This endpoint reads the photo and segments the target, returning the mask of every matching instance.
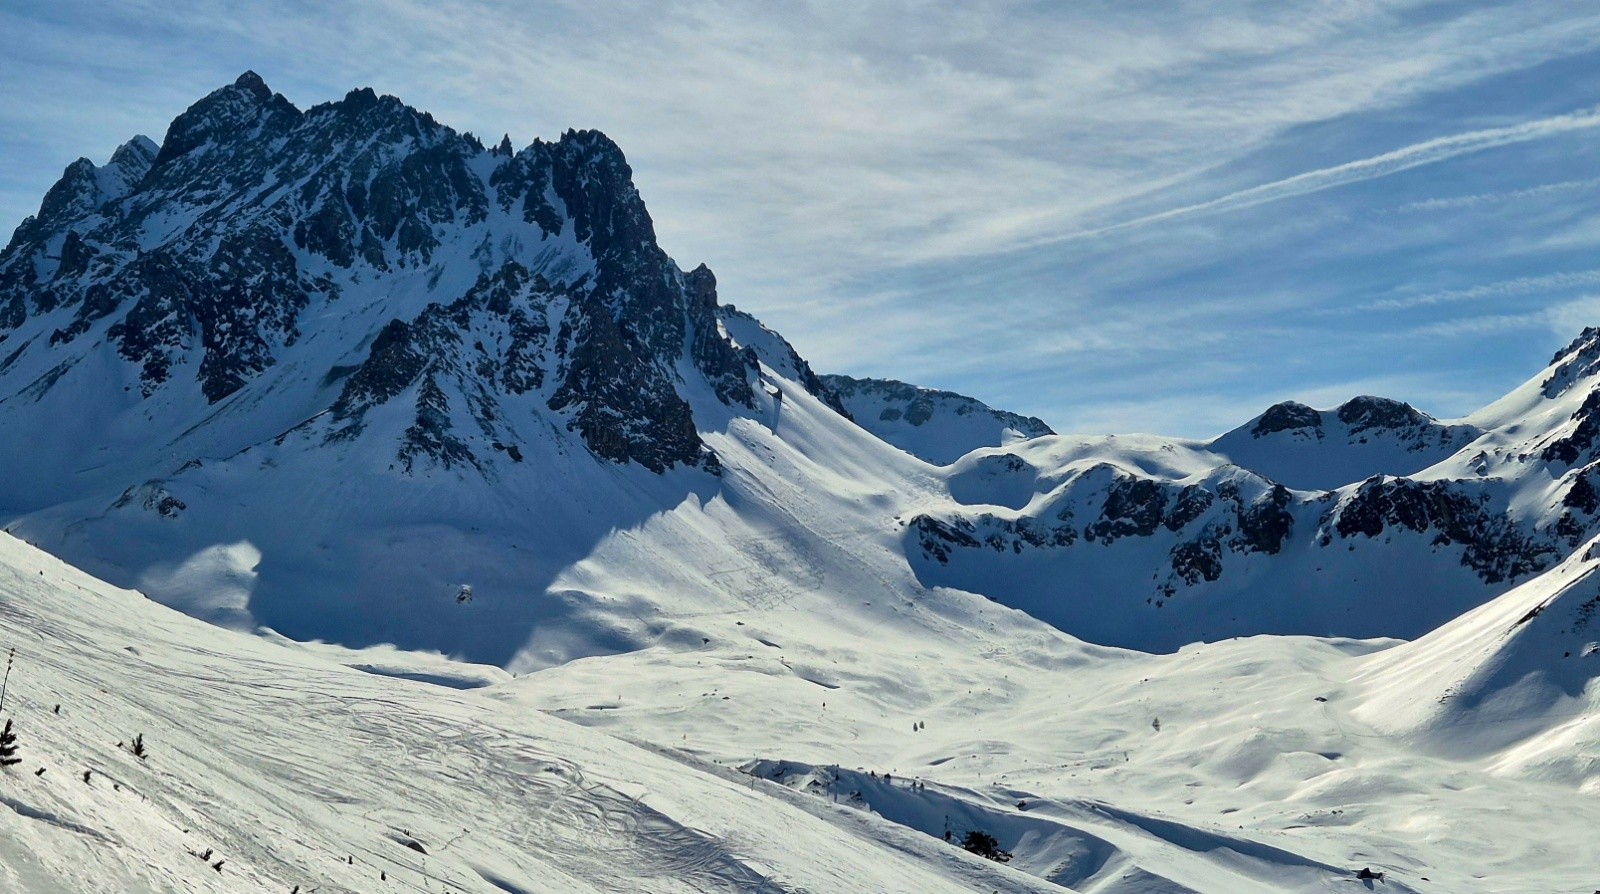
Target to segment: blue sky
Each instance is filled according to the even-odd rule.
[[[511,2],[507,0],[41,3],[0,2],[0,230],[21,222],[67,163],[83,154],[99,162],[135,132],[160,139],[170,119],[197,98],[251,68],[302,108],[369,85],[491,140],[508,131],[518,145],[577,126],[603,129],[625,149],[666,249],[686,268],[704,260],[718,273],[723,299],[759,314],[822,370],[891,377],[962,391],[1047,420],[1059,430],[1214,435],[1283,398],[1330,406],[1361,392],[1396,396],[1440,416],[1467,413],[1539,371],[1553,351],[1600,318],[1600,5],[1572,3],[1321,2],[807,2]]]

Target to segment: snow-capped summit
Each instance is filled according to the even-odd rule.
[[[1003,445],[1055,433],[1042,420],[996,409],[973,398],[947,391],[924,388],[894,380],[857,378],[841,375],[822,376],[823,382],[838,395],[843,405],[858,423],[882,439],[922,459],[938,465],[947,465],[978,448]]]
[[[653,227],[619,147],[597,131],[574,131],[507,156],[369,88],[302,112],[249,71],[175,118],[158,151],[135,139],[103,169],[77,161],[0,256],[0,336],[11,391],[25,385],[43,416],[60,400],[115,405],[114,416],[207,443],[204,453],[241,449],[259,438],[262,425],[238,433],[230,420],[241,404],[283,431],[337,402],[343,419],[361,402],[409,401],[417,427],[396,453],[442,465],[483,464],[516,435],[503,420],[523,396],[602,458],[658,470],[710,460],[695,430],[679,363],[722,403],[748,408],[754,401],[755,360],[720,332],[710,271],[681,272],[656,244]],[[443,367],[475,371],[446,388]],[[470,432],[454,429],[452,412],[470,421]]]
[[[621,149],[601,132],[572,130],[552,142],[490,148],[394,98],[363,89],[302,111],[249,71],[176,117],[160,146],[136,137],[102,167],[76,161],[0,254],[0,419],[5,427],[0,510],[36,539],[125,583],[142,585],[204,617],[245,625],[263,619],[304,636],[403,641],[507,660],[529,636],[529,619],[562,611],[547,603],[493,599],[506,591],[534,594],[607,532],[714,488],[722,464],[705,437],[744,417],[767,425],[786,392],[831,395],[781,337],[720,307],[715,276],[704,264],[685,272],[662,249]],[[505,615],[384,621],[376,607],[424,593],[448,597],[475,581],[480,599]],[[486,573],[464,553],[528,550]],[[337,540],[372,540],[315,573]],[[361,571],[379,553],[394,577]],[[471,542],[457,551],[437,540],[446,530]],[[294,604],[270,610],[274,591]],[[764,353],[784,371],[763,373]]]
[[[1233,462],[1295,489],[1330,490],[1377,474],[1411,476],[1448,457],[1483,433],[1470,423],[1443,423],[1403,402],[1372,396],[1358,396],[1332,410],[1322,411],[1292,401],[1274,405],[1249,422],[1210,442],[1209,449]]]

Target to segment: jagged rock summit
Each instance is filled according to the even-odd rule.
[[[787,388],[835,415],[839,404],[790,345],[751,317],[719,304],[715,274],[703,265],[684,271],[662,249],[623,152],[601,132],[580,129],[515,150],[507,137],[493,148],[371,88],[302,110],[249,71],[179,114],[159,144],[137,136],[103,166],[75,161],[0,253],[0,459],[11,472],[0,485],[0,508],[10,528],[100,572],[209,619],[245,627],[264,623],[299,636],[439,648],[503,663],[526,642],[531,626],[570,611],[563,601],[512,601],[506,593],[536,594],[604,537],[685,500],[716,493],[723,466],[706,436],[748,422],[770,427]],[[581,653],[626,641],[602,625],[581,623],[561,648]],[[454,596],[477,585],[474,611],[455,611]]]
[[[1251,421],[1209,443],[1210,449],[1234,462],[1291,487],[1307,489],[1330,489],[1377,474],[1412,475],[1446,458],[1484,433],[1478,426],[1465,422],[1443,423],[1405,403],[1384,397],[1356,396],[1333,410],[1318,410],[1293,401],[1276,404]]]
[[[283,383],[288,367],[316,374],[316,394],[296,395],[304,418],[332,407],[326,438],[348,438],[361,429],[374,406],[403,400],[413,418],[395,455],[403,464],[484,465],[501,444],[513,443],[510,403],[533,403],[600,457],[660,471],[676,466],[715,467],[695,429],[688,394],[698,386],[731,407],[753,407],[756,360],[719,331],[714,277],[704,267],[685,273],[662,251],[621,149],[597,131],[573,131],[510,153],[508,142],[491,149],[391,97],[366,89],[302,111],[249,72],[199,101],[173,121],[161,146],[135,137],[102,169],[83,158],[72,164],[0,255],[0,369],[10,383],[26,378],[31,400],[49,408],[53,391],[100,398],[178,429],[223,415]]]

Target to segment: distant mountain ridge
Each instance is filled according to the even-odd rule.
[[[924,388],[895,380],[855,378],[843,375],[824,375],[822,379],[858,423],[882,439],[914,455],[943,466],[980,447],[999,446],[1023,439],[1055,434],[1043,420],[993,408],[977,400],[954,392]]]
[[[1361,396],[1330,412],[1284,403],[1210,443],[1148,437],[1042,438],[1001,450],[977,451],[952,467],[951,493],[964,507],[912,517],[906,535],[924,582],[976,590],[1100,642],[1160,648],[1266,630],[1365,636],[1416,636],[1557,564],[1600,530],[1600,366],[1600,330],[1586,330],[1542,373],[1496,404],[1463,420],[1442,423],[1400,402]],[[1151,616],[1126,610],[1136,600],[1158,610]]]
[[[1292,488],[1330,489],[1377,474],[1412,475],[1444,459],[1484,433],[1468,423],[1443,423],[1405,403],[1373,396],[1358,396],[1331,410],[1320,411],[1292,401],[1274,405],[1253,420],[1211,442],[1208,448],[1232,461]]]
[[[661,248],[622,151],[601,133],[577,130],[515,151],[507,139],[492,147],[370,89],[302,111],[248,72],[176,118],[160,145],[136,137],[102,167],[75,161],[0,255],[0,465],[0,506],[7,528],[101,575],[218,622],[358,645],[388,642],[504,666],[539,666],[687,635],[666,618],[701,617],[851,580],[899,594],[953,587],[986,595],[1097,642],[1165,651],[1198,640],[1262,632],[1415,636],[1552,567],[1595,532],[1600,510],[1600,334],[1588,329],[1535,381],[1469,419],[1441,422],[1403,403],[1364,395],[1326,412],[1286,402],[1213,441],[1055,435],[1042,421],[904,382],[818,375],[786,339],[722,299],[710,268],[681,269]],[[867,552],[830,565],[841,537]]]

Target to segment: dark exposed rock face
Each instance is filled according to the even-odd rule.
[[[173,121],[160,147],[141,137],[122,147],[104,169],[82,159],[72,164],[0,255],[0,346],[39,314],[67,312],[48,340],[50,349],[73,350],[103,337],[133,369],[144,397],[192,380],[207,403],[225,402],[271,369],[308,333],[309,313],[371,294],[375,283],[396,294],[436,294],[378,321],[363,356],[342,356],[327,381],[349,376],[333,407],[334,437],[359,435],[367,409],[411,393],[417,414],[398,455],[408,469],[424,458],[446,467],[479,462],[455,429],[466,419],[492,432],[505,399],[532,393],[599,458],[653,469],[709,463],[680,379],[685,368],[704,376],[716,398],[731,407],[753,407],[758,360],[720,330],[715,276],[703,266],[684,274],[657,244],[652,223],[620,149],[598,131],[577,131],[513,152],[508,141],[491,150],[391,97],[363,89],[303,112],[248,73],[199,101]],[[482,275],[465,293],[442,290],[452,271],[475,265]]]
[[[1600,390],[1589,393],[1582,404],[1571,418],[1576,424],[1571,431],[1547,444],[1541,452],[1541,458],[1547,462],[1571,466],[1581,459],[1594,459],[1595,444],[1600,440]]]
[[[1575,381],[1600,373],[1600,328],[1586,327],[1574,341],[1553,356],[1550,363],[1555,367],[1541,385],[1545,398],[1554,398],[1566,390]]]
[[[1318,411],[1306,405],[1294,402],[1284,402],[1273,406],[1263,413],[1251,433],[1257,438],[1276,432],[1300,429],[1310,429],[1320,436],[1322,417]]]
[[[1425,424],[1432,420],[1406,403],[1385,398],[1366,396],[1359,396],[1348,401],[1336,410],[1338,418],[1348,426],[1353,434],[1370,429],[1394,429]]]
[[[1334,511],[1333,528],[1342,539],[1358,536],[1373,538],[1388,532],[1409,532],[1429,535],[1434,546],[1462,545],[1461,563],[1470,568],[1487,584],[1519,579],[1544,570],[1562,557],[1558,545],[1548,534],[1525,531],[1506,515],[1489,508],[1490,498],[1479,483],[1455,481],[1418,482],[1407,479],[1374,479],[1364,483]]]
[[[1041,515],[1007,518],[988,513],[940,518],[917,516],[910,528],[920,554],[943,565],[955,560],[963,549],[1021,553],[1028,549],[1083,549],[1127,540],[1160,542],[1167,550],[1167,569],[1156,569],[1154,605],[1180,596],[1182,589],[1227,580],[1232,556],[1276,557],[1297,542],[1310,549],[1343,549],[1350,540],[1417,536],[1436,549],[1459,548],[1459,561],[1489,586],[1519,581],[1547,569],[1589,535],[1600,507],[1600,492],[1584,473],[1575,476],[1564,500],[1569,511],[1549,524],[1520,524],[1491,500],[1492,481],[1430,481],[1377,477],[1341,493],[1301,494],[1242,470],[1197,484],[1181,485],[1100,465],[1072,476]],[[1083,514],[1096,519],[1078,529],[1073,517]]]
[[[1293,516],[1287,511],[1292,501],[1292,494],[1281,485],[1274,484],[1268,491],[1247,503],[1240,494],[1238,486],[1229,481],[1219,488],[1221,495],[1234,505],[1238,521],[1238,537],[1234,542],[1237,549],[1245,552],[1278,553],[1291,533],[1293,525]]]
[[[1207,512],[1215,501],[1214,494],[1198,485],[1187,485],[1180,491],[1174,505],[1167,514],[1163,523],[1169,531],[1178,532]]]
[[[703,263],[684,277],[689,296],[688,310],[692,329],[691,356],[712,385],[719,398],[726,404],[753,407],[754,394],[749,375],[758,367],[753,352],[736,348],[719,330],[716,277]]]
[[[1084,533],[1085,539],[1109,544],[1119,538],[1129,536],[1149,537],[1162,522],[1167,502],[1167,493],[1160,483],[1150,479],[1119,476],[1113,481],[1102,506],[1100,520],[1088,526]]]
[[[1042,515],[1005,518],[990,514],[940,519],[921,514],[910,523],[922,555],[946,565],[960,549],[985,548],[1000,552],[1022,553],[1026,549],[1086,549],[1092,544],[1108,546],[1124,540],[1158,539],[1170,543],[1168,579],[1156,589],[1162,599],[1172,596],[1178,580],[1189,586],[1221,577],[1226,554],[1278,553],[1294,533],[1295,495],[1289,490],[1239,469],[1236,476],[1202,484],[1182,485],[1126,472],[1109,465],[1098,465],[1070,477]],[[1079,528],[1075,518],[1081,513],[1096,519]]]
[[[1592,465],[1577,473],[1563,498],[1563,505],[1583,513],[1593,515],[1600,507],[1600,489],[1597,489],[1592,479],[1600,470]]]

